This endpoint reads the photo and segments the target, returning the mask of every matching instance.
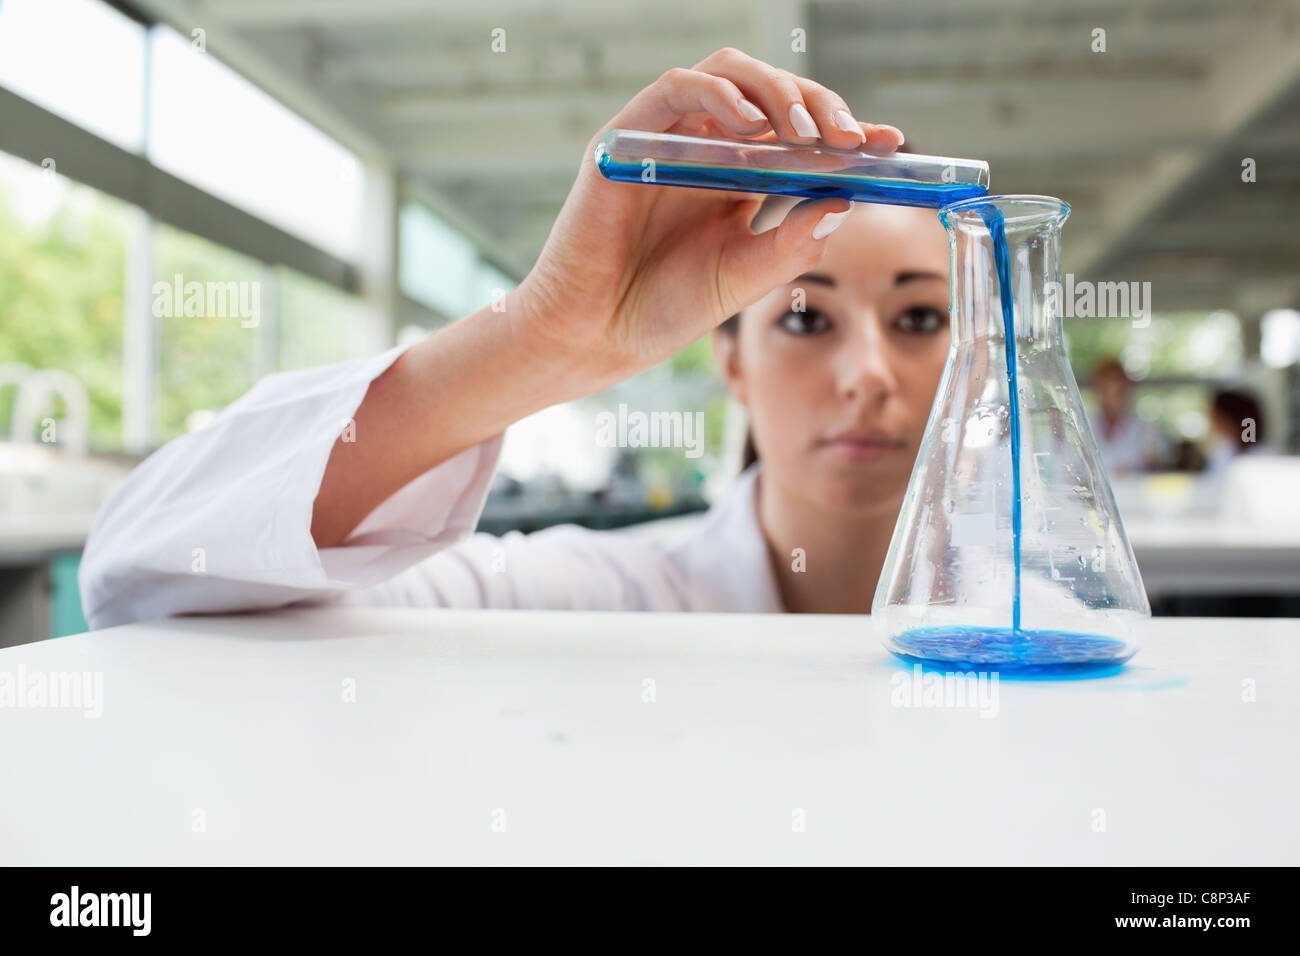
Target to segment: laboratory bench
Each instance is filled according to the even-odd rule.
[[[1209,517],[1182,516],[1163,518],[1143,516],[1124,521],[1154,613],[1158,616],[1224,616],[1248,618],[1294,616],[1300,613],[1300,529],[1285,524],[1275,528],[1243,527]],[[0,516],[0,647],[83,631],[86,627],[79,600],[77,578],[81,546],[94,517],[92,513],[79,513],[52,520],[45,516]],[[499,534],[524,525],[530,530],[572,520],[617,533],[640,535],[665,542],[695,526],[705,515],[693,502],[636,513],[629,509],[612,509],[593,518],[553,511],[534,516],[532,524],[500,511],[480,522],[478,530]]]
[[[93,510],[58,514],[0,514],[0,647],[27,642],[45,637],[69,634],[85,630],[86,624],[81,612],[77,581],[81,550],[94,518]]]
[[[0,673],[49,682],[75,673],[101,692],[62,707],[0,707],[0,765],[8,768],[0,815],[0,859],[13,864],[851,864],[1300,864],[1300,763],[1295,759],[1300,713],[1300,619],[1155,618],[1143,650],[1118,672],[1074,680],[958,678],[913,671],[882,650],[866,617],[319,608],[141,623],[0,650]]]

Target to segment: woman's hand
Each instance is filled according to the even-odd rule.
[[[766,64],[735,49],[724,48],[690,69],[671,69],[637,95],[589,141],[579,174],[533,270],[509,297],[507,308],[513,331],[540,363],[564,374],[575,395],[591,393],[656,364],[701,337],[744,306],[814,266],[820,258],[824,239],[852,205],[845,199],[831,199],[801,204],[777,228],[756,236],[749,229],[763,195],[612,182],[601,176],[592,157],[596,144],[609,129],[622,128],[693,135],[759,139],[885,151],[897,148],[904,138],[896,128],[856,122],[840,96],[814,82]]]

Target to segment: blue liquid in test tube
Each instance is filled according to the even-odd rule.
[[[603,136],[594,155],[601,174],[614,181],[770,194],[807,198],[834,198],[936,209],[951,202],[987,195],[989,180],[988,164],[977,160],[895,153],[874,153],[757,141],[716,139],[615,129]]]

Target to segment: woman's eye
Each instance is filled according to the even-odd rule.
[[[947,325],[948,317],[946,311],[931,307],[918,306],[907,309],[898,316],[896,324],[901,331],[919,334],[931,334],[939,331]]]
[[[795,335],[811,335],[824,331],[829,325],[829,320],[825,314],[816,309],[801,311],[792,310],[784,314],[778,321],[778,325],[784,330]]]

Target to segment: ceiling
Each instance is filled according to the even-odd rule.
[[[208,48],[323,127],[388,157],[493,251],[500,264],[521,274],[534,260],[569,187],[587,141],[635,92],[672,66],[688,66],[728,44],[819,81],[841,93],[859,118],[901,126],[920,151],[987,159],[995,193],[1046,193],[1066,199],[1074,210],[1065,232],[1064,267],[1081,278],[1152,281],[1156,310],[1231,308],[1248,317],[1300,300],[1300,0],[906,0],[755,0],[658,0],[651,5],[591,0],[141,0],[140,5],[189,34],[192,25],[205,28]],[[791,29],[806,29],[808,53],[790,52]],[[506,53],[490,51],[491,30],[505,28]],[[1242,162],[1255,159],[1256,182],[1242,182]],[[1094,51],[1094,29],[1105,29],[1105,52]]]

